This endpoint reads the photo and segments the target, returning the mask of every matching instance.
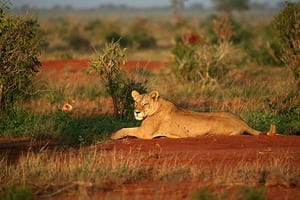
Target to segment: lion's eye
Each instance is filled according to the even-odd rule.
[[[145,103],[144,106],[148,106],[149,104],[150,103]]]

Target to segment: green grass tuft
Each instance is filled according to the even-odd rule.
[[[244,191],[244,198],[242,199],[249,200],[262,200],[266,199],[264,197],[265,188],[256,189],[252,188],[245,188]]]
[[[0,136],[11,137],[15,137],[30,136],[36,138],[46,137],[59,138],[67,138],[70,144],[89,144],[98,140],[102,140],[108,138],[110,133],[114,132],[123,127],[128,127],[137,126],[139,122],[135,121],[126,121],[118,120],[108,115],[101,115],[93,117],[87,118],[75,118],[71,117],[69,113],[65,113],[60,111],[54,113],[46,114],[40,114],[29,112],[22,110],[18,110],[14,116],[8,116],[0,122]]]
[[[35,199],[34,195],[30,189],[26,187],[14,186],[9,186],[5,188],[3,193],[0,193],[0,199],[3,200],[33,200]]]
[[[274,124],[276,127],[277,133],[288,135],[293,135],[297,134],[297,136],[300,132],[300,115],[297,113],[292,112],[286,113],[281,113],[275,114],[271,113],[267,113],[263,111],[250,111],[242,114],[243,119],[249,124],[249,126],[260,131],[266,132],[270,129],[270,124]]]

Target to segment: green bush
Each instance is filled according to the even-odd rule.
[[[283,50],[282,53],[282,58],[285,64],[289,67],[293,74],[297,86],[298,92],[300,89],[300,3],[286,3],[284,9],[275,17],[273,22],[278,38]]]
[[[0,199],[3,200],[34,200],[35,198],[34,194],[33,193],[30,189],[26,187],[15,186],[11,186],[4,188],[4,193],[0,193]]]
[[[121,68],[121,64],[125,64],[125,49],[121,49],[120,44],[116,42],[106,44],[106,47],[98,57],[92,62],[91,67],[96,70],[100,77],[101,82],[106,88],[107,93],[112,97],[114,109],[114,116],[119,119],[129,118],[133,116],[131,112],[133,104],[133,101],[131,95],[131,90],[137,90],[142,93],[146,93],[146,87],[141,83],[135,81],[128,78],[125,73]]]
[[[62,17],[58,17],[56,18],[52,18],[53,22],[54,23],[56,27],[55,26],[55,31],[59,38],[63,40],[67,39],[68,36],[70,31],[69,29],[70,25],[70,23],[66,18]]]
[[[132,46],[133,42],[131,38],[130,37],[126,35],[122,36],[122,35],[116,32],[111,32],[107,34],[105,40],[109,43],[118,42],[122,48],[128,47]]]
[[[27,112],[21,109],[19,109],[15,111],[15,115],[13,116],[4,116],[0,122],[0,137],[2,136],[9,137],[13,136],[13,137],[17,136],[18,137],[25,136],[42,137],[52,135],[53,137],[54,131],[54,121],[50,119],[52,118],[50,116],[38,114]]]
[[[150,36],[147,32],[143,30],[139,30],[134,33],[132,38],[133,38],[134,43],[136,44],[137,48],[142,49],[155,47],[156,45],[156,39],[152,36]]]
[[[191,200],[215,200],[219,199],[217,194],[216,194],[212,191],[207,188],[205,188],[200,191],[196,192],[193,194],[192,195]]]
[[[184,44],[180,41],[178,40],[177,44],[173,50],[172,51],[173,56],[174,54],[175,60],[175,61],[173,65],[174,67],[174,73],[177,78],[177,79],[182,81],[185,80],[189,81],[193,81],[198,79],[198,75],[197,71],[198,69],[198,65],[199,65],[196,53],[196,47],[194,46],[189,46]]]
[[[184,37],[181,41],[177,39],[177,43],[175,47],[172,52],[174,56],[175,61],[173,65],[174,73],[179,80],[192,81],[201,83],[202,86],[207,87],[214,86],[218,85],[218,80],[222,79],[227,74],[230,63],[228,63],[228,56],[231,52],[232,44],[231,46],[230,40],[233,35],[229,19],[226,17],[215,19],[213,30],[217,38],[217,44],[212,44],[203,37],[199,35],[199,41],[194,43],[188,42],[189,39]]]
[[[248,54],[251,60],[262,66],[267,65],[282,65],[283,63],[281,59],[281,47],[279,43],[276,39],[274,35],[274,31],[270,25],[266,25],[259,31],[257,33],[256,37],[244,43],[243,46],[244,48]],[[264,42],[261,44],[256,44],[254,45],[255,40],[260,40]]]
[[[13,113],[18,104],[30,91],[32,83],[32,80],[40,68],[41,64],[37,57],[40,53],[40,46],[42,42],[42,37],[39,25],[35,19],[24,17],[7,16],[3,7],[0,7],[0,84],[0,116],[6,113]]]
[[[264,46],[261,46],[257,48],[254,48],[252,44],[245,44],[244,47],[250,57],[251,60],[259,65],[263,66],[268,65],[277,65],[281,63],[277,56],[275,57],[270,54],[273,50],[272,46],[267,46],[267,42]]]
[[[67,39],[68,44],[73,50],[80,51],[86,51],[91,50],[91,45],[89,40],[83,36],[77,33],[71,33],[69,37]]]
[[[92,20],[88,22],[88,23],[84,28],[84,30],[88,31],[92,31],[90,32],[94,31],[99,27],[103,25],[103,22],[101,20],[97,19],[93,20]]]
[[[264,194],[265,190],[264,188],[258,189],[249,188],[245,188],[244,191],[244,198],[242,199],[249,200],[263,200],[265,199]]]
[[[277,32],[278,38],[285,49],[286,48],[295,51],[293,41],[294,39],[299,38],[299,23],[300,15],[299,17],[300,9],[300,3],[286,3],[284,9],[276,16],[275,17],[273,22],[275,28]]]
[[[59,111],[54,114],[54,118],[49,119],[54,121],[54,131],[55,135],[68,139],[68,143],[73,145],[82,144],[90,144],[98,140],[107,139],[111,133],[116,131],[124,127],[133,127],[139,125],[139,121],[131,120],[122,121],[124,120],[118,120],[111,116],[98,116],[87,118],[72,118],[69,114],[64,112]]]
[[[270,58],[270,64],[274,64],[281,65],[283,64],[281,59],[280,58],[282,55],[282,50],[280,44],[276,38],[276,37],[274,34],[274,30],[270,24],[269,24],[262,29],[259,34],[262,37],[263,41],[266,41],[267,45],[266,45],[268,49]]]
[[[244,187],[246,188],[242,188],[236,193],[234,193],[240,197],[236,199],[253,200],[264,200],[265,198],[264,199],[265,188],[255,189],[256,188]],[[213,191],[207,188],[205,188],[201,190],[192,194],[191,199],[192,200],[211,200],[224,199],[224,194],[220,193],[213,192]]]
[[[46,114],[38,114],[18,109],[14,117],[8,116],[4,117],[0,122],[0,137],[17,137],[30,136],[36,138],[51,138],[64,139],[64,144],[76,145],[81,144],[90,144],[99,140],[105,139],[112,133],[124,127],[133,127],[139,125],[140,122],[135,120],[118,120],[111,116],[103,115],[87,118],[74,118],[68,113],[58,110],[57,112]]]
[[[178,43],[175,47],[172,52],[174,56],[175,60],[173,66],[173,71],[177,79],[181,81],[185,81],[198,82],[202,84],[202,86],[212,86],[216,85],[218,81],[224,77],[228,71],[228,67],[226,63],[225,55],[229,54],[229,46],[221,45],[211,45],[208,43],[204,42],[200,44],[195,46],[187,45],[182,43]]]
[[[118,42],[122,48],[127,47],[135,46],[135,48],[142,49],[154,47],[156,46],[156,39],[152,36],[149,35],[146,31],[142,30],[137,30],[139,31],[134,31],[132,34],[128,35],[122,35],[116,32],[111,32],[108,34],[107,34],[105,38],[106,42],[110,43],[114,42]]]
[[[264,111],[250,111],[252,112],[247,112],[242,114],[243,117],[248,124],[255,129],[261,131],[266,132],[270,129],[270,124],[274,124],[276,127],[277,132],[281,134],[292,135],[296,135],[300,134],[300,117],[299,113],[292,112],[286,113],[276,113],[278,114],[271,113],[267,113]]]
[[[253,37],[253,34],[244,28],[241,24],[236,21],[231,17],[229,17],[229,23],[232,29],[233,33],[234,33],[230,39],[230,43],[231,42],[234,44],[239,44],[241,43],[250,41]],[[210,40],[211,43],[216,44],[218,41],[218,37],[215,31],[214,32],[213,24],[215,20],[221,20],[223,16],[211,15],[202,23],[202,26],[206,27],[207,31],[207,35]]]
[[[231,26],[233,34],[230,40],[234,45],[240,44],[246,51],[250,59],[260,65],[281,65],[282,61],[280,60],[281,52],[281,48],[279,44],[276,40],[272,29],[269,25],[264,27],[261,31],[254,34],[243,26],[242,23],[238,22],[231,17],[229,17],[229,23]],[[218,37],[214,29],[214,21],[219,20],[223,17],[220,16],[213,15],[208,17],[208,18],[203,25],[208,28],[206,33],[212,44],[216,44],[218,41]],[[258,45],[253,43],[258,39],[264,40],[263,44]]]

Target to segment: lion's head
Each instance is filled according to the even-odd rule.
[[[149,93],[144,94],[140,94],[140,93],[134,90],[133,90],[131,94],[135,102],[134,115],[137,121],[138,120],[142,120],[148,116],[150,116],[154,114],[157,110],[158,106],[159,93],[157,91],[153,91]]]

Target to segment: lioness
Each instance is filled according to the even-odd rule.
[[[194,112],[183,109],[176,106],[172,103],[160,97],[159,92],[155,91],[145,94],[139,94],[136,90],[132,91],[132,96],[135,102],[134,116],[138,120],[143,120],[143,121],[140,127],[128,128],[124,128],[118,131],[111,136],[112,139],[119,139],[128,136],[132,136],[144,139],[151,139],[157,137],[179,138],[200,136],[207,135],[239,135],[243,134],[258,135],[262,133],[251,128],[243,121],[237,117],[231,114],[223,112],[209,113]]]

